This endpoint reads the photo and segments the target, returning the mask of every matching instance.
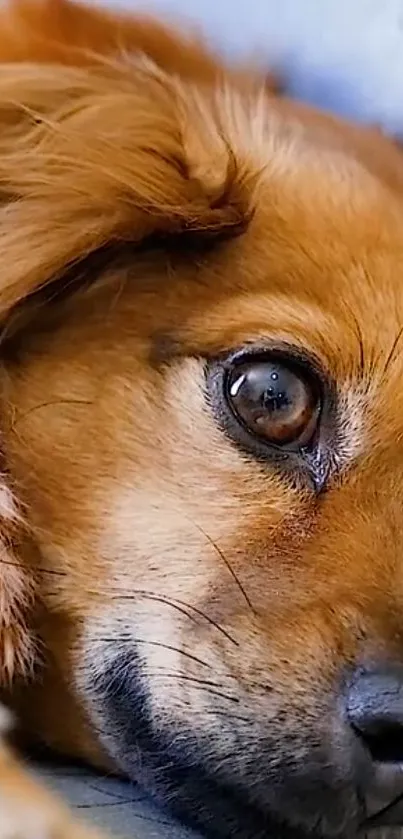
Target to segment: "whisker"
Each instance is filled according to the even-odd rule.
[[[46,402],[35,405],[25,412],[21,414],[15,418],[12,424],[12,431],[15,431],[20,422],[24,420],[28,416],[33,413],[44,408],[53,406],[58,405],[65,405],[88,406],[93,405],[93,402],[87,400],[77,399],[55,399]]]
[[[66,576],[66,572],[60,571],[53,569],[49,569],[41,567],[35,565],[31,565],[28,570],[33,572],[37,572],[47,574],[58,576]],[[26,570],[22,564],[17,562],[13,562],[8,560],[0,559],[0,565],[4,565],[17,568],[21,570]]]
[[[158,677],[172,679],[179,679],[197,684],[203,686],[216,688],[224,691],[225,685],[211,680],[207,680],[199,678],[190,674],[177,672],[167,671],[165,673],[164,668],[145,667],[144,674],[153,677],[151,678]]]
[[[187,674],[183,674],[172,672],[166,673],[153,673],[152,669],[148,670],[146,667],[145,674],[150,674],[152,678],[159,678],[174,679],[191,683],[197,686],[198,691],[207,693],[233,703],[239,705],[240,699],[219,689],[221,685],[212,681],[200,679]],[[108,689],[110,693],[116,678],[114,677],[111,677]],[[100,725],[96,726],[100,734],[105,733]]]
[[[216,629],[228,640],[236,646],[239,647],[239,643],[232,635],[210,616],[207,613],[192,605],[182,601],[175,598],[176,602],[184,606],[208,622],[212,626]]]
[[[96,640],[109,643],[121,643],[126,644],[128,643],[153,646],[158,647],[174,652],[187,658],[200,665],[209,669],[213,669],[211,665],[194,655],[183,649],[178,648],[172,645],[166,644],[162,642],[136,638],[127,633],[125,635],[113,636],[108,637],[104,635]]]
[[[140,598],[155,601],[170,606],[189,619],[196,622],[192,616],[174,600],[161,596],[143,591],[137,590],[135,593],[128,595],[117,594],[112,596],[111,600],[136,601]]]
[[[210,669],[213,669],[212,665],[196,656],[190,653],[184,649],[176,648],[175,646],[156,641],[147,641],[143,639],[136,639],[135,637],[134,641],[135,643],[144,644],[160,647],[170,651],[175,652],[187,658],[192,661]]]
[[[236,704],[240,703],[239,697],[237,697],[214,688],[214,684],[207,681],[201,680],[186,674],[181,674],[171,673],[165,674],[161,673],[157,673],[151,677],[170,678],[188,682],[197,685],[198,691],[207,693],[214,696],[225,699]]]
[[[198,623],[195,619],[187,610],[193,613],[207,622],[224,636],[228,640],[239,648],[239,642],[225,629],[209,615],[193,605],[179,599],[166,597],[144,590],[135,590],[131,595],[115,594],[112,599],[132,600],[136,600],[138,596],[171,606],[179,611],[193,622]]]
[[[193,523],[194,525],[205,538],[223,562],[228,570],[240,591],[248,606],[254,615],[256,615],[255,609],[245,589],[231,565],[228,559],[218,545],[201,526],[194,522]]]
[[[86,778],[84,782],[86,788],[90,789],[95,792],[105,796],[123,804],[140,803],[146,800],[146,796],[128,798],[119,793],[114,789],[112,790],[98,786],[95,782],[89,782]]]

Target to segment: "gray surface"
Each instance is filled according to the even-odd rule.
[[[142,789],[115,779],[89,773],[79,768],[54,766],[41,766],[36,770],[40,777],[67,800],[80,817],[88,819],[94,824],[112,833],[114,839],[164,839],[201,839],[198,835],[173,822],[169,816],[153,805]]]

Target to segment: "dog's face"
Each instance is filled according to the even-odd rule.
[[[403,177],[399,153],[380,138],[362,136],[251,92],[178,82],[143,64],[86,69],[38,68],[19,80],[24,120],[34,107],[43,115],[33,127],[12,122],[13,150],[3,149],[5,194],[21,199],[4,207],[0,230],[4,243],[0,301],[5,326],[2,345],[2,443],[5,468],[29,527],[20,539],[19,556],[38,587],[30,624],[39,639],[44,662],[31,686],[15,689],[14,700],[28,726],[53,746],[140,779],[188,819],[219,836],[348,836],[403,792],[399,763],[403,758],[403,568],[402,563],[403,379],[403,206],[398,189]],[[41,101],[46,78],[51,89]]]

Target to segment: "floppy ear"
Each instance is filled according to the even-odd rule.
[[[0,272],[0,323],[17,302],[66,273],[67,268],[105,246],[120,243],[138,243],[152,235],[213,235],[237,233],[247,221],[251,207],[253,174],[244,170],[222,132],[211,89],[204,94],[178,83],[142,61],[95,71],[79,68],[15,65],[15,72],[0,73],[0,215],[0,251],[3,257]]]
[[[266,78],[225,69],[197,40],[178,35],[154,21],[82,6],[68,0],[14,0],[5,7],[0,40],[0,54],[13,64],[0,64],[0,243],[3,262],[7,259],[7,273],[0,277],[0,325],[11,308],[93,252],[116,242],[137,243],[154,234],[196,233],[200,236],[236,233],[246,223],[251,211],[254,176],[237,160],[219,114],[226,108],[225,89],[231,87],[248,100],[259,91],[266,93]]]

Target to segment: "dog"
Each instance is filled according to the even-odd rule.
[[[18,0],[3,9],[0,42],[1,441],[0,672],[2,699],[19,721],[19,739],[145,784],[155,798],[208,837],[336,839],[403,823],[403,548],[401,487],[403,471],[403,162],[400,149],[378,131],[350,125],[285,98],[261,68],[224,66],[199,40],[146,19],[56,0]],[[0,758],[0,839],[88,835],[23,772],[22,763],[4,748]]]

